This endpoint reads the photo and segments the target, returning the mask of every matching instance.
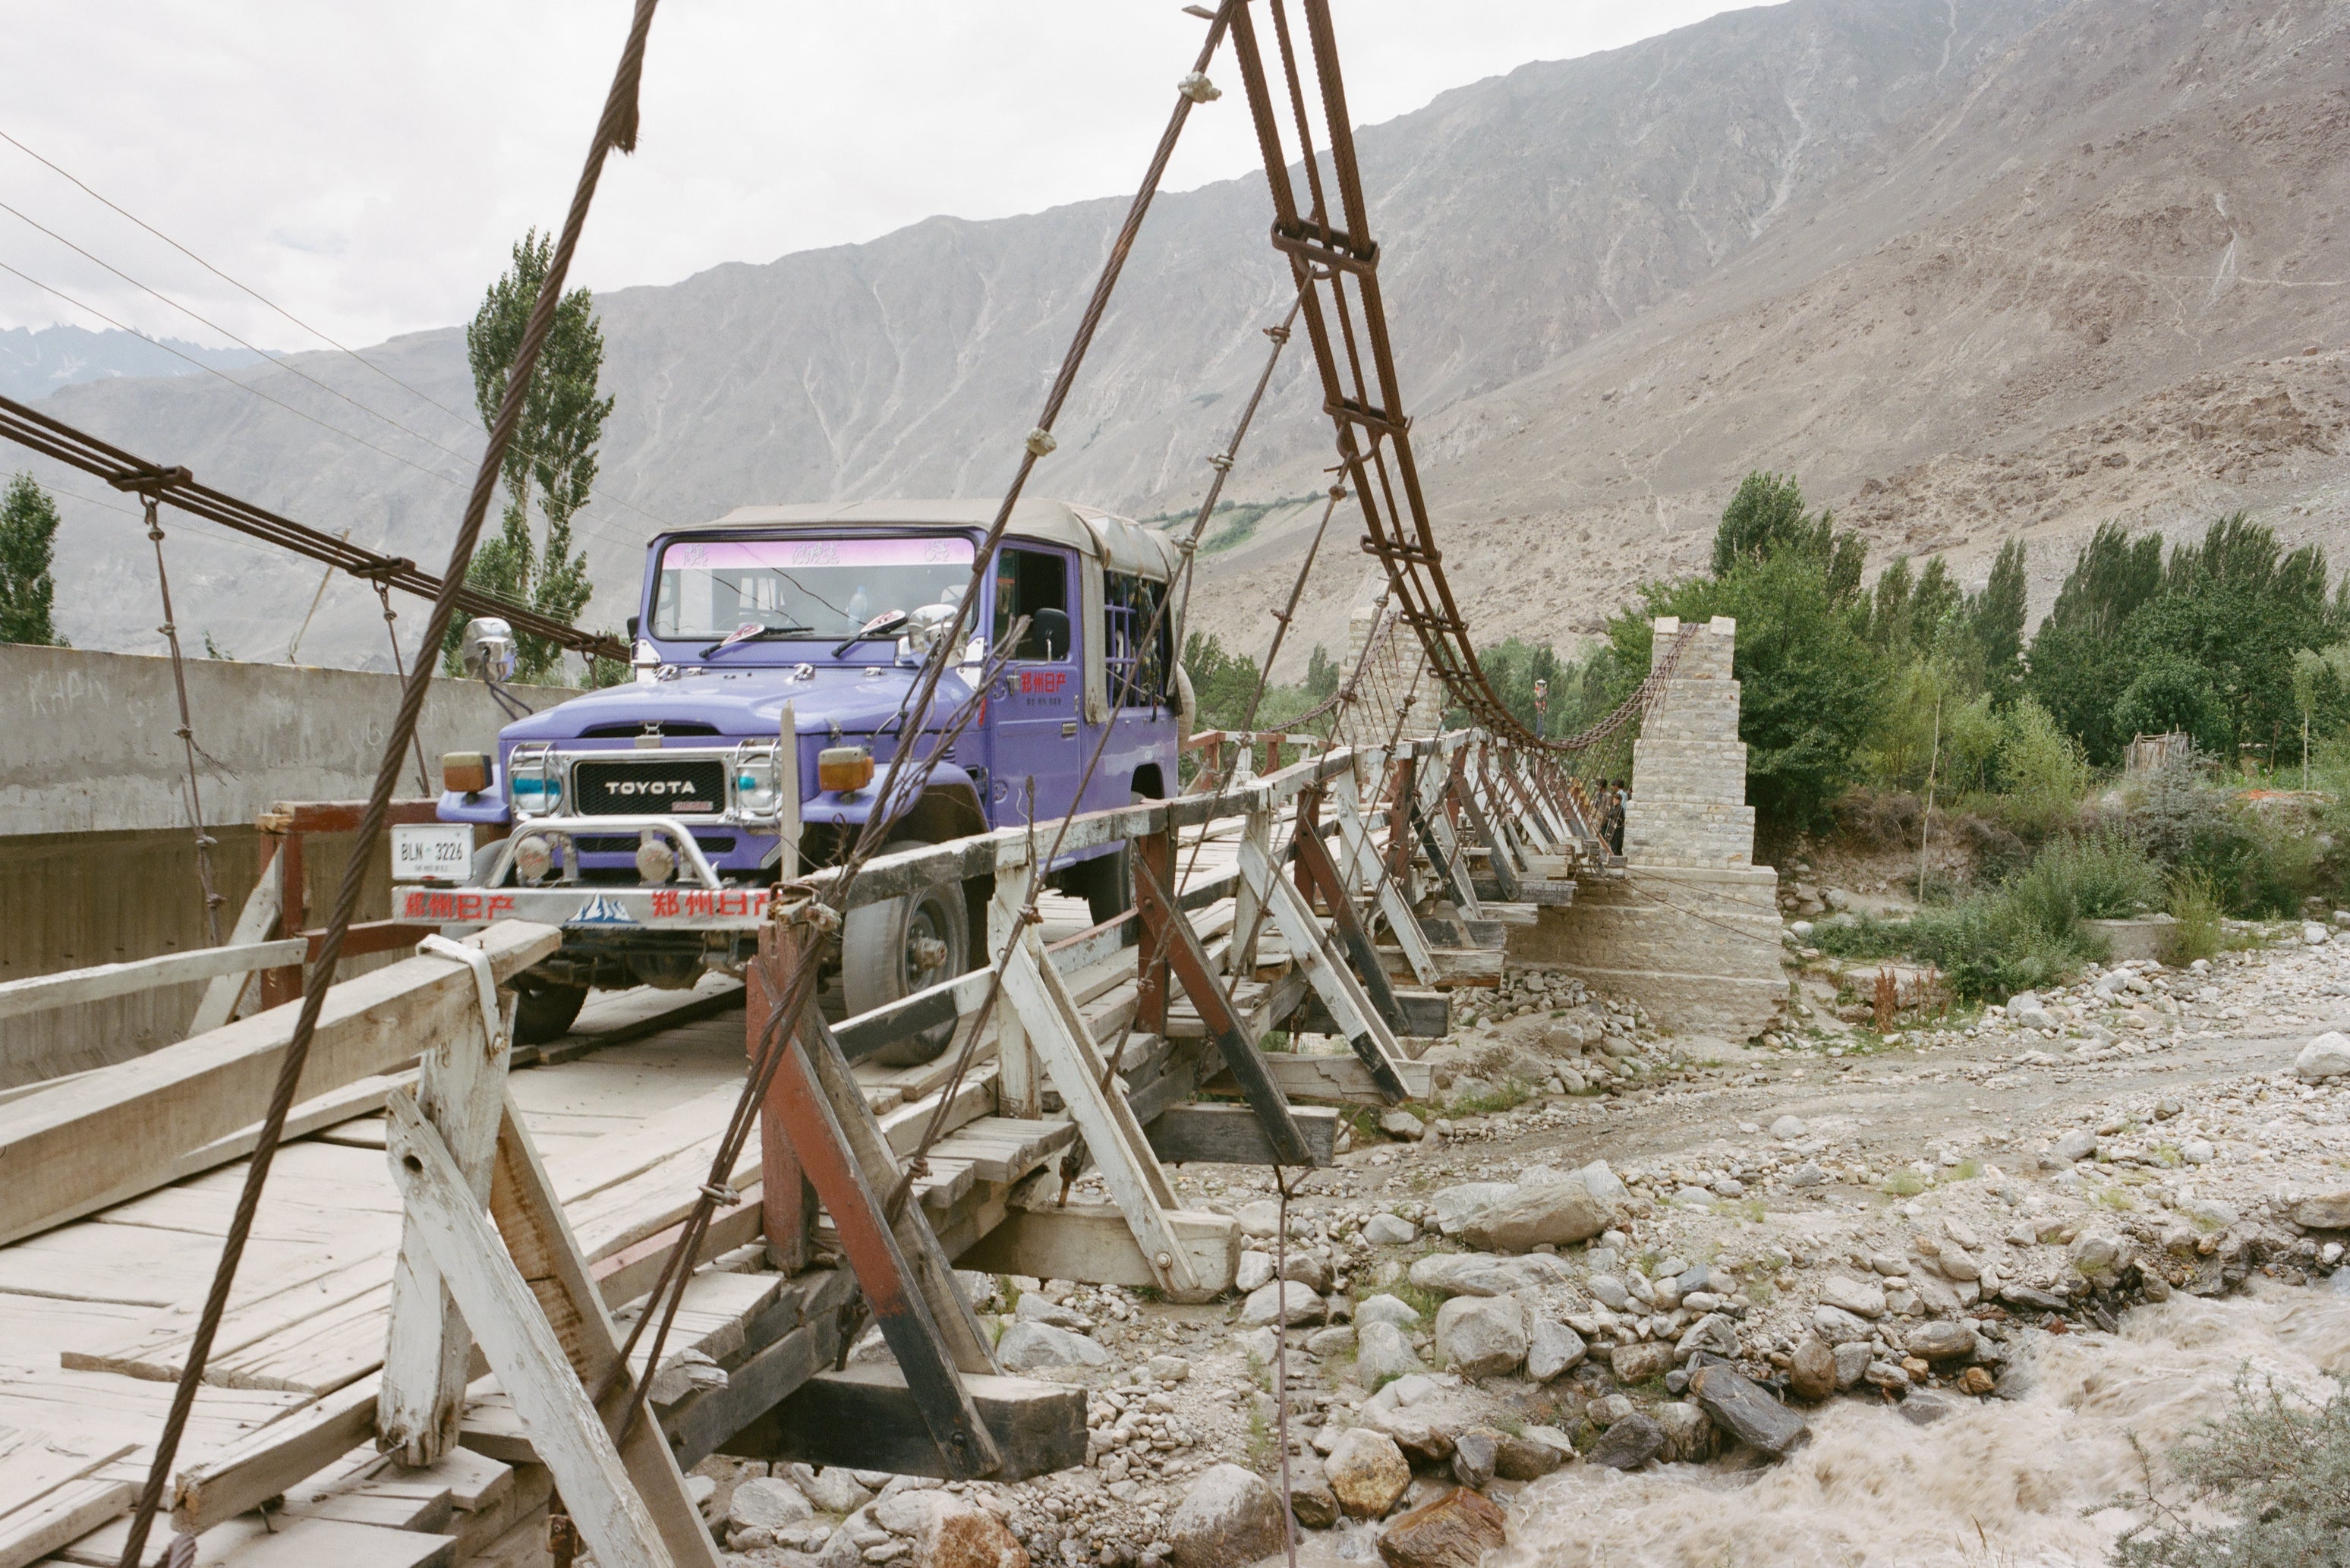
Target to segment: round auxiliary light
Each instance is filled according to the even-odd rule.
[[[663,836],[649,828],[642,832],[635,855],[635,864],[642,881],[648,884],[665,884],[675,876],[678,865],[678,856]]]
[[[524,881],[536,882],[543,879],[552,871],[554,852],[545,837],[534,836],[525,839],[516,846],[514,864],[517,874]]]

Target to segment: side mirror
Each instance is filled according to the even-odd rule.
[[[503,683],[512,679],[516,661],[516,651],[511,624],[500,618],[478,617],[468,620],[460,637],[463,667],[468,676]]]
[[[627,618],[626,626],[627,636],[633,641],[639,637],[641,618],[634,614]]]

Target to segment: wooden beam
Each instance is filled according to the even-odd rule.
[[[1180,980],[1229,1070],[1240,1084],[1267,1146],[1275,1151],[1274,1164],[1301,1165],[1312,1163],[1310,1150],[1276,1085],[1263,1070],[1257,1037],[1239,1014],[1198,937],[1182,913],[1170,908],[1165,891],[1148,864],[1139,859],[1135,866],[1135,888],[1148,943],[1167,950],[1172,976]]]
[[[195,1534],[215,1527],[283,1493],[368,1439],[373,1431],[380,1378],[374,1373],[249,1434],[200,1465],[183,1468],[174,1477],[172,1517],[175,1531]]]
[[[922,1431],[912,1397],[894,1367],[864,1366],[819,1373],[760,1419],[723,1446],[723,1451],[740,1458],[800,1462],[913,1475],[940,1475],[936,1456]],[[1004,1460],[994,1480],[1017,1480],[1070,1469],[1086,1462],[1085,1389],[1072,1386],[992,1376],[969,1379],[972,1397]]]
[[[1336,953],[1322,925],[1301,896],[1253,846],[1243,844],[1240,856],[1241,872],[1256,888],[1290,946],[1293,956],[1329,1012],[1341,1025],[1339,1032],[1393,1104],[1408,1096],[1399,1068],[1405,1058],[1392,1032],[1359,982]]]
[[[1401,1025],[1397,1032],[1399,1035],[1416,1038],[1441,1038],[1450,1033],[1451,997],[1448,992],[1398,989],[1393,992],[1401,1015]],[[1317,995],[1308,991],[1292,1025],[1299,1032],[1338,1036],[1344,1033]]]
[[[1145,1127],[1151,1145],[1160,1160],[1170,1163],[1194,1162],[1260,1165],[1296,1165],[1294,1159],[1280,1158],[1260,1122],[1246,1106],[1196,1105],[1169,1108]],[[1333,1164],[1338,1113],[1328,1108],[1290,1107],[1290,1116],[1301,1133],[1312,1166],[1324,1167]]]
[[[618,1341],[585,1255],[509,1093],[504,1102],[490,1191],[490,1208],[497,1233],[535,1301],[537,1312],[566,1360],[567,1372],[583,1390],[606,1390],[597,1408],[600,1432],[620,1418],[635,1397],[636,1382],[619,1364]],[[618,1449],[619,1460],[671,1558],[681,1568],[719,1568],[716,1553],[668,1443],[654,1421],[636,1419]],[[512,1392],[502,1370],[501,1382]]]
[[[307,943],[296,939],[189,950],[0,982],[0,1019],[170,986],[204,981],[300,961],[307,951]]]
[[[537,1300],[480,1210],[465,1177],[411,1096],[402,1094],[389,1102],[387,1153],[408,1216],[460,1306],[588,1545],[603,1568],[671,1568],[674,1562]]]
[[[239,1132],[265,1105],[299,1008],[289,1003],[126,1063],[95,1070],[46,1093],[0,1106],[0,1243],[37,1232],[67,1217],[139,1195],[177,1179],[177,1162],[184,1153]],[[328,992],[303,1081],[305,1094],[315,1096],[368,1076],[402,1070],[415,1059],[421,1044],[466,1025],[478,1012],[473,977],[465,964],[420,956],[338,984]],[[501,983],[556,950],[561,932],[550,927],[501,921],[478,936]]]
[[[1293,1103],[1300,1101],[1384,1106],[1392,1104],[1358,1058],[1351,1055],[1276,1053],[1266,1055],[1267,1065]],[[1430,1094],[1430,1070],[1426,1063],[1405,1060],[1398,1067],[1409,1098],[1422,1099]],[[1211,1079],[1206,1087],[1216,1087],[1216,1081]]]
[[[957,1267],[976,1271],[1139,1287],[1156,1286],[1163,1274],[1143,1252],[1119,1208],[1110,1205],[1075,1203],[1045,1208],[1009,1207],[1003,1220],[958,1256]],[[1232,1288],[1238,1269],[1241,1237],[1237,1223],[1227,1217],[1190,1210],[1163,1210],[1167,1229],[1198,1283],[1189,1293],[1205,1299]]]
[[[454,1298],[447,1289],[411,1216],[407,1217],[392,1277],[377,1429],[380,1444],[411,1469],[427,1469],[455,1446],[473,1347]],[[485,957],[473,962],[479,1008],[473,1023],[430,1038],[420,1058],[415,1096],[421,1113],[439,1133],[477,1206],[487,1204],[504,1104],[511,1037],[500,997]],[[435,935],[427,941],[443,957],[459,946]]]

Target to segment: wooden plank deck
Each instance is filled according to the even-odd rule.
[[[216,1477],[280,1433],[301,1434],[307,1470],[265,1532],[233,1483],[184,1496],[192,1521],[207,1527],[200,1560],[255,1568],[282,1560],[393,1564],[463,1562],[544,1505],[547,1485],[494,1380],[476,1379],[464,1422],[466,1449],[427,1471],[402,1471],[364,1442],[384,1347],[390,1280],[402,1225],[378,1094],[281,1150],[179,1459],[180,1476]],[[63,1548],[64,1561],[112,1563],[124,1537],[121,1515],[151,1458],[245,1168],[241,1158],[0,1248],[0,1568]],[[516,1053],[510,1090],[608,1299],[649,1289],[663,1254],[658,1239],[687,1213],[745,1072],[740,986],[711,981],[699,992],[598,994],[566,1039]],[[978,1045],[915,1189],[951,1256],[970,1250],[1031,1203],[1036,1177],[1057,1167],[1076,1129],[1048,1091],[1044,1119],[997,1116],[995,1041]],[[826,1268],[797,1276],[710,1271],[695,1277],[671,1345],[751,1368],[748,1386],[790,1387],[829,1359],[846,1274]],[[1134,1028],[1139,995],[1130,948],[1069,967],[1062,978],[1142,1122],[1191,1096],[1222,1065],[1187,1001],[1175,997],[1165,1036]],[[1218,965],[1232,936],[1240,822],[1183,836],[1177,893]],[[913,1153],[955,1072],[952,1050],[933,1063],[895,1069],[860,1063],[854,1072],[895,1154]],[[1295,1009],[1306,988],[1282,940],[1269,926],[1233,998],[1255,1028],[1274,1027]],[[1299,1097],[1360,1098],[1364,1072],[1341,1041],[1294,1040],[1279,1075]],[[663,1412],[674,1437],[698,1458],[730,1434],[706,1430],[726,1407],[689,1392]],[[1041,900],[1048,945],[1088,929],[1084,904],[1053,896]],[[755,1199],[761,1160],[755,1137],[731,1176],[735,1191]],[[756,1237],[743,1225],[716,1239],[712,1253]],[[817,1247],[837,1253],[827,1220],[819,1219]],[[150,1552],[159,1562],[169,1532],[157,1531]]]

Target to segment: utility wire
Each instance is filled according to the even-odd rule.
[[[0,139],[65,180],[104,206],[166,244],[279,316],[383,379],[470,429],[474,418],[450,406],[395,375],[204,258],[179,241],[103,195],[79,178],[2,130]],[[94,262],[194,317],[287,370],[294,367],[211,322],[182,305],[98,258],[12,208],[10,213],[88,256]],[[591,486],[589,493],[608,503],[638,514],[664,532],[675,524],[618,495],[599,492]],[[532,448],[518,442],[514,450],[536,456]],[[403,425],[400,427],[421,441],[429,439]],[[399,423],[378,412],[377,417]],[[463,453],[452,453],[468,462]]]

